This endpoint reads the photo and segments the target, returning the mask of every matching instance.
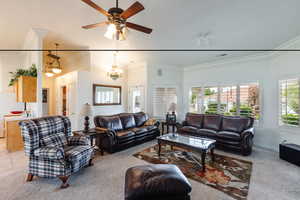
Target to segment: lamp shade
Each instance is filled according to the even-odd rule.
[[[177,107],[176,103],[172,102],[174,103],[171,103],[169,108],[168,111],[175,112],[176,112],[176,107]]]
[[[93,116],[93,110],[91,105],[87,103],[85,104],[84,105],[81,110],[80,114],[83,116]]]

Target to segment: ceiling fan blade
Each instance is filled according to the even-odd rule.
[[[121,16],[123,19],[127,19],[136,14],[145,9],[143,5],[141,3],[137,2],[136,2],[132,5],[126,10],[121,14]]]
[[[92,24],[84,26],[82,26],[82,28],[87,29],[89,29],[103,26],[109,24],[109,22],[99,22],[101,23]]]
[[[139,25],[133,23],[127,22],[126,21],[126,26],[129,28],[134,29],[138,31],[139,31],[149,34],[152,32],[152,29]]]
[[[81,0],[90,6],[97,10],[101,13],[107,16],[110,16],[110,14],[105,10],[90,0]]]

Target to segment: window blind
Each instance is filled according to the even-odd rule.
[[[176,88],[155,88],[153,92],[153,116],[159,118],[164,118],[167,113],[169,110],[172,103],[175,103],[177,106],[177,97]]]

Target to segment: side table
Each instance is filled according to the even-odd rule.
[[[104,151],[101,144],[102,140],[101,138],[102,138],[104,132],[102,131],[97,130],[93,128],[94,129],[91,129],[87,132],[82,131],[84,130],[77,131],[73,131],[74,136],[75,135],[84,136],[88,136],[90,139],[92,147],[93,146],[98,146],[99,149],[101,153],[101,155],[104,155]],[[95,144],[94,142],[95,140]]]
[[[176,126],[176,122],[171,122],[163,121],[161,122],[162,126],[162,135],[163,135],[165,131],[164,127],[165,128],[166,125],[167,129],[167,133],[169,133],[169,128],[171,125],[173,134],[175,131]]]

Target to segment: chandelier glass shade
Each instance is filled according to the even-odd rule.
[[[109,72],[107,73],[109,77],[113,80],[116,80],[122,77],[123,71],[123,70],[118,67],[117,64],[117,53],[114,54],[114,59],[113,64]]]
[[[53,63],[52,64],[52,72],[55,72],[53,73],[58,74],[62,72],[62,70],[60,64],[59,57],[58,59],[54,59]]]
[[[45,73],[46,76],[49,77],[49,78],[54,76],[54,74],[51,69],[51,67],[52,63],[48,62],[46,66]]]

